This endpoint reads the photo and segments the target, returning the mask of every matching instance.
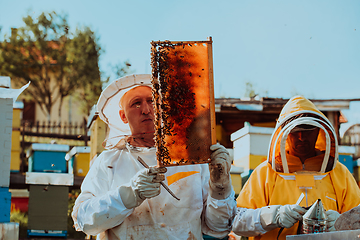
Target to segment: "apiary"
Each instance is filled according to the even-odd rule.
[[[210,38],[206,41],[163,41],[151,42],[151,54],[153,96],[155,112],[155,144],[157,151],[158,166],[168,166],[206,163],[210,161],[210,146],[216,143],[215,124],[215,112],[213,78],[212,47],[212,39]]]

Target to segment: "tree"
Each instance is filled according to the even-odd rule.
[[[128,60],[123,63],[119,63],[112,67],[112,68],[115,73],[117,78],[119,78],[127,75],[133,73],[133,72],[134,71],[130,70],[131,65],[129,61]]]
[[[49,121],[54,103],[60,99],[59,118],[63,99],[67,96],[71,95],[80,90],[82,97],[82,101],[84,113],[88,113],[91,107],[96,101],[102,90],[102,84],[98,64],[101,48],[97,43],[98,39],[89,27],[77,28],[75,32],[71,34],[69,25],[67,21],[67,15],[59,15],[54,12],[49,13],[43,13],[34,20],[30,15],[23,18],[25,26],[12,30],[11,36],[4,36],[4,41],[0,43],[0,74],[10,76],[17,86],[21,86],[30,81],[32,82],[24,94],[40,106],[45,115],[47,115]]]
[[[253,84],[250,82],[246,82],[245,95],[243,96],[248,97],[250,97],[251,98],[255,96],[256,94],[255,95],[255,90]]]

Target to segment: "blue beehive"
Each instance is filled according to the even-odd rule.
[[[69,150],[69,145],[53,144],[47,144],[33,143],[29,152],[29,167],[28,172],[46,172],[63,173],[67,173],[67,162],[64,157]]]
[[[355,153],[355,147],[353,146],[340,146],[338,147],[339,157],[338,156],[339,162],[340,162],[346,166],[351,173],[355,172],[354,171],[353,160],[353,156]]]
[[[0,223],[5,223],[10,222],[10,218],[11,200],[11,194],[8,187],[0,187]]]
[[[353,167],[353,157],[351,155],[339,154],[339,162],[343,163],[348,169],[350,172],[351,173],[355,172],[353,170],[354,165]]]

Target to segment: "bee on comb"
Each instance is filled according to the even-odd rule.
[[[215,116],[214,97],[213,76],[212,53],[212,41],[210,37],[207,41],[186,41],[182,42],[176,41],[155,41],[151,42],[151,59],[152,75],[153,95],[155,114],[155,143],[157,151],[157,160],[159,166],[166,166],[183,165],[205,163],[209,162],[211,153],[209,147],[216,142],[215,135]]]

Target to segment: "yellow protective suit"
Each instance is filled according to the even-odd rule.
[[[268,154],[268,160],[259,165],[253,172],[241,191],[237,199],[238,213],[243,208],[257,209],[271,205],[278,205],[295,204],[303,192],[306,197],[298,204],[302,207],[307,207],[312,205],[317,199],[321,199],[325,210],[334,210],[339,212],[340,214],[360,204],[360,190],[356,182],[351,174],[345,166],[338,161],[337,146],[337,139],[333,128],[327,118],[309,101],[302,97],[298,96],[290,99],[281,112],[276,127],[272,136]],[[296,157],[288,154],[286,141],[287,135],[294,127],[301,124],[310,124],[321,128],[316,144],[316,149],[319,155],[305,160],[304,164]],[[268,232],[263,230],[256,217],[246,218],[247,223],[237,223],[246,226],[241,229],[249,229],[254,235],[263,234],[255,237],[255,239],[277,239],[280,228],[277,228]],[[297,234],[298,222],[293,227],[284,229],[278,239],[286,239],[286,235],[292,235]],[[235,233],[250,236],[245,230],[238,231],[232,227]],[[259,229],[250,229],[254,226]],[[299,116],[299,114],[307,114],[304,116]],[[240,221],[236,217],[234,221]]]

